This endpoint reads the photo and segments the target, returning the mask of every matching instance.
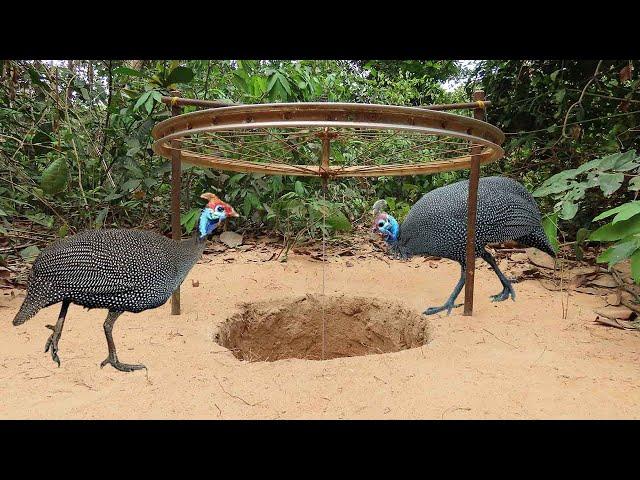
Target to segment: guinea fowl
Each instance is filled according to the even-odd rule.
[[[107,308],[109,312],[103,326],[108,346],[108,356],[101,364],[101,368],[108,364],[119,370],[128,372],[144,368],[144,365],[121,363],[118,359],[112,333],[115,321],[124,311],[136,313],[163,305],[180,285],[204,251],[207,237],[227,218],[239,216],[234,209],[213,194],[205,193],[201,197],[209,201],[199,216],[198,227],[192,239],[178,242],[153,232],[128,229],[89,230],[57,241],[43,250],[34,263],[30,274],[26,298],[13,321],[13,325],[20,325],[35,315],[40,309],[61,302],[62,307],[55,327],[47,325],[53,332],[45,344],[45,352],[51,350],[52,359],[60,365],[58,346],[68,308],[71,303],[90,308]]]
[[[371,230],[384,238],[389,245],[391,253],[401,258],[417,255],[429,255],[448,258],[461,264],[460,278],[448,300],[442,306],[425,309],[424,314],[428,315],[447,310],[448,315],[454,307],[462,306],[453,304],[465,283],[467,220],[468,179],[430,191],[413,205],[401,226],[392,216],[382,211],[386,206],[385,200],[378,200],[373,207],[376,218]],[[531,194],[519,182],[503,177],[484,177],[479,180],[475,248],[475,253],[491,266],[500,280],[504,290],[490,298],[494,301],[503,301],[510,297],[515,301],[515,292],[509,280],[500,270],[494,258],[485,248],[487,244],[513,240],[530,247],[534,247],[555,257],[555,253],[542,229],[540,212]]]

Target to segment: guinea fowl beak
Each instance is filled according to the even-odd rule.
[[[239,215],[235,210],[233,207],[229,206],[230,211],[229,216],[232,217],[239,217]]]

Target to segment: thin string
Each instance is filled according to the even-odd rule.
[[[326,252],[326,207],[327,209],[326,199],[327,179],[322,180],[326,183],[323,187],[323,200],[324,206],[323,211],[322,254],[322,299],[321,303],[322,309],[322,350],[321,359],[325,360],[325,350],[326,346],[325,342],[326,334],[325,305],[325,274]]]

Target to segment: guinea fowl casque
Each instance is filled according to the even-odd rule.
[[[468,190],[469,182],[465,180],[430,191],[413,205],[403,223],[399,225],[395,218],[382,210],[387,206],[385,200],[378,200],[373,207],[376,218],[371,230],[384,238],[389,245],[391,253],[403,259],[416,255],[429,255],[448,258],[461,264],[461,276],[448,300],[442,306],[425,309],[424,314],[429,315],[446,310],[449,315],[453,307],[462,306],[453,304],[465,284],[467,216]],[[492,296],[493,301],[503,301],[510,297],[515,301],[515,292],[509,280],[500,270],[494,258],[485,248],[487,244],[513,240],[530,247],[534,247],[555,257],[555,253],[542,228],[540,212],[531,194],[519,182],[503,177],[484,177],[479,180],[475,246],[475,254],[483,259],[493,268],[503,287],[499,294]]]
[[[52,359],[60,365],[58,346],[68,308],[71,303],[90,308],[107,308],[109,312],[103,326],[108,346],[108,357],[101,363],[101,367],[110,364],[118,370],[128,372],[144,368],[144,365],[121,363],[118,359],[112,333],[115,321],[124,311],[136,313],[163,305],[180,285],[204,251],[207,237],[229,217],[239,216],[233,208],[211,193],[200,195],[209,202],[201,213],[196,231],[192,239],[178,242],[153,232],[129,229],[89,230],[57,241],[43,250],[34,263],[30,274],[26,298],[13,321],[13,325],[20,325],[35,315],[40,309],[61,302],[62,306],[56,325],[47,325],[53,332],[46,343],[45,352],[51,350]]]

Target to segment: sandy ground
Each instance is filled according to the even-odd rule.
[[[322,263],[301,255],[290,255],[288,263],[251,261],[249,252],[243,252],[227,263],[218,255],[208,255],[194,268],[182,287],[182,316],[171,316],[169,303],[157,309],[137,314],[125,313],[116,323],[114,336],[121,361],[146,364],[148,372],[121,373],[110,367],[98,368],[108,351],[101,327],[107,312],[71,306],[60,344],[60,369],[43,350],[50,332],[44,325],[55,323],[60,305],[49,307],[19,328],[10,323],[24,297],[0,296],[0,418],[147,419],[187,418],[192,419],[527,419],[640,418],[640,333],[595,325],[592,309],[605,304],[601,297],[575,293],[569,296],[568,318],[562,319],[562,293],[546,291],[535,279],[516,284],[517,302],[490,303],[488,296],[501,290],[497,277],[483,265],[477,274],[474,318],[462,317],[460,308],[450,316],[435,316],[432,321],[432,341],[425,346],[393,353],[319,361],[294,359],[251,363],[238,360],[229,351],[212,341],[221,322],[238,311],[239,301],[268,300],[322,291]],[[460,274],[458,265],[448,261],[426,262],[420,258],[405,262],[333,257],[326,265],[326,292],[371,297],[398,302],[415,311],[443,303]]]

